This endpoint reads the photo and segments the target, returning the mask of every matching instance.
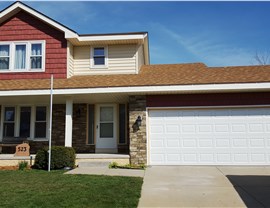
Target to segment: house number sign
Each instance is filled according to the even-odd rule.
[[[16,146],[16,149],[15,156],[29,156],[30,154],[30,148],[29,144],[25,143],[21,144],[20,144]]]

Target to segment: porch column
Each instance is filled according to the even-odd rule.
[[[71,99],[67,99],[66,102],[66,108],[65,125],[65,146],[68,147],[72,147],[72,133],[73,123],[72,119],[73,109],[73,100]]]
[[[137,95],[135,96],[130,96],[129,99],[129,125],[130,133],[129,131],[130,141],[130,160],[131,164],[136,164],[134,165],[143,164],[147,164],[147,149],[146,128],[146,97],[144,96]],[[142,120],[141,125],[139,129],[135,129],[133,125],[138,117],[139,116],[140,116]]]

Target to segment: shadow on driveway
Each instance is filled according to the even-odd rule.
[[[257,201],[263,207],[270,207],[270,176],[242,175],[227,175],[226,177],[228,178],[243,201],[247,207],[254,207],[254,202],[253,200]]]

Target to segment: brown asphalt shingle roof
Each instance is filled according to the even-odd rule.
[[[247,66],[225,67],[208,67],[201,63],[195,63],[191,64],[174,64],[146,65],[142,66],[139,74],[117,75],[98,75],[78,76],[74,76],[68,79],[54,79],[54,88],[57,89],[86,88],[111,87],[140,86],[151,86],[174,85],[188,85],[234,83],[249,83],[270,82],[270,65],[262,66]],[[0,80],[0,90],[22,90],[45,89],[49,89],[50,85],[50,79],[24,79],[16,80]]]

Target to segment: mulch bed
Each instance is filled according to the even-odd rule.
[[[18,170],[18,166],[0,166],[0,170]]]

